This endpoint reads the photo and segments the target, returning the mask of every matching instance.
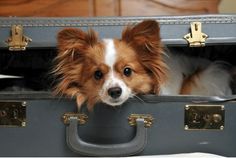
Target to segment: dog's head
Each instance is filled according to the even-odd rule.
[[[162,58],[163,51],[159,33],[160,31],[158,23],[156,21],[148,20],[140,23],[134,26],[130,26],[124,29],[121,39],[105,39],[99,40],[97,34],[92,30],[85,32],[79,29],[73,28],[68,28],[59,32],[58,37],[58,46],[59,52],[56,59],[57,63],[55,70],[56,75],[60,76],[58,85],[56,87],[56,92],[70,96],[81,95],[85,98],[81,100],[87,100],[88,107],[92,108],[95,103],[101,101],[112,106],[120,105],[125,102],[128,98],[132,97],[137,94],[142,94],[153,93],[158,94],[160,86],[165,79],[166,66]]]

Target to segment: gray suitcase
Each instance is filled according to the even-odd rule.
[[[123,27],[129,24],[134,24],[145,19],[154,19],[160,22],[162,41],[171,49],[202,56],[213,60],[222,59],[236,65],[234,58],[236,48],[236,15],[200,15],[199,16],[125,17],[87,18],[0,18],[0,75],[23,76],[25,78],[17,78],[1,77],[0,83],[0,156],[114,156],[170,154],[196,152],[203,152],[217,154],[225,156],[236,156],[236,115],[235,96],[161,96],[147,95],[130,99],[121,106],[116,108],[101,104],[96,105],[93,112],[88,112],[85,105],[78,114],[75,100],[52,95],[50,90],[54,82],[48,73],[56,53],[56,35],[58,31],[66,27],[77,27],[83,29],[93,28],[103,38],[120,37]]]

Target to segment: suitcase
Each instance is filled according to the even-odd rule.
[[[85,30],[91,28],[98,32],[101,38],[107,38],[120,37],[123,26],[134,24],[146,19],[156,19],[160,24],[162,41],[168,48],[195,56],[200,56],[214,60],[220,59],[227,60],[230,64],[235,64],[234,56],[236,49],[236,15],[196,15],[194,16],[184,16],[136,17],[111,17],[89,18],[20,18],[14,17],[0,18],[0,126],[0,156],[115,156],[171,154],[197,152],[203,152],[216,154],[224,156],[236,156],[236,116],[235,95],[229,96],[164,96],[144,95],[130,99],[121,106],[114,108],[101,103],[95,106],[93,111],[89,112],[85,106],[78,112],[74,99],[51,95],[51,91],[54,81],[49,71],[53,66],[53,62],[56,52],[56,36],[58,31],[67,27],[77,27]]]

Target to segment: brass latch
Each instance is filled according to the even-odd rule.
[[[185,130],[222,130],[224,129],[225,113],[225,109],[223,105],[186,105],[185,108]]]
[[[205,46],[205,42],[208,36],[208,35],[202,32],[202,26],[201,22],[192,22],[191,25],[191,33],[188,33],[188,34],[184,36],[184,40],[185,38],[188,42],[190,47],[201,47]]]
[[[148,114],[131,114],[128,118],[129,123],[131,126],[135,126],[136,124],[136,119],[144,119],[144,123],[146,128],[151,127],[151,126],[153,123],[154,118],[150,115]]]
[[[3,127],[25,127],[26,125],[26,102],[18,101],[20,102],[14,101],[9,101],[11,102],[5,101],[7,102],[1,101],[0,104],[0,126]]]
[[[21,25],[13,25],[11,29],[11,37],[9,37],[6,41],[6,42],[8,45],[10,51],[22,51],[26,50],[26,45],[27,47],[28,43],[32,41],[32,39],[28,37],[23,34],[23,26]]]
[[[82,125],[86,123],[88,119],[88,116],[84,114],[80,113],[66,113],[62,116],[62,120],[64,124],[69,124],[70,119],[72,118],[76,118],[77,119],[79,124]]]

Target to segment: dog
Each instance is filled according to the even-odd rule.
[[[122,105],[126,100],[139,94],[172,95],[206,95],[211,96],[228,95],[232,94],[230,83],[231,77],[229,72],[226,67],[227,63],[220,61],[212,62],[206,59],[187,56],[167,51],[161,41],[159,23],[154,20],[146,20],[133,26],[128,26],[123,30],[121,39],[99,39],[97,34],[94,30],[90,29],[86,32],[76,28],[66,28],[60,31],[57,36],[58,42],[58,54],[56,58],[56,65],[53,73],[60,79],[54,89],[56,94],[62,94],[67,96],[76,97],[78,108],[86,101],[89,110],[98,102],[102,102],[112,106]]]

